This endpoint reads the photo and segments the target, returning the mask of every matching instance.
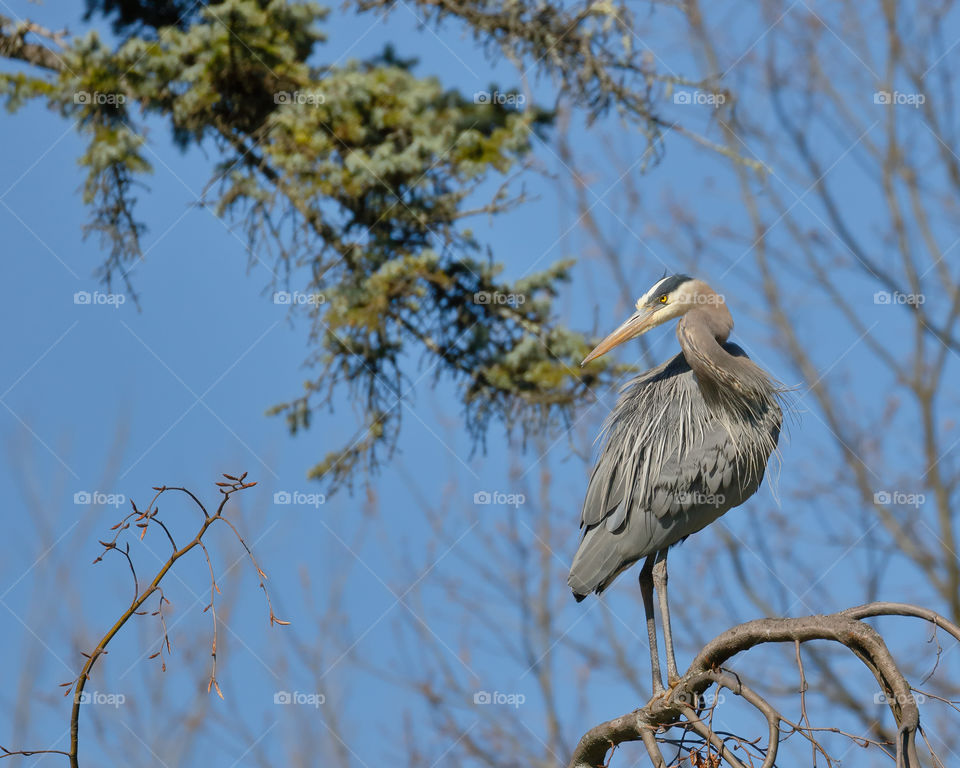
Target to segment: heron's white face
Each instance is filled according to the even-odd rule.
[[[662,279],[652,286],[636,303],[637,310],[648,314],[650,322],[644,330],[648,330],[670,320],[681,316],[698,304],[705,303],[706,296],[717,296],[703,281],[688,278],[677,285],[675,280],[679,279],[675,276]]]
[[[625,322],[608,336],[586,357],[581,365],[585,365],[623,342],[636,337],[659,325],[681,316],[699,305],[722,303],[724,299],[719,296],[704,282],[680,274],[661,279],[639,298],[636,304],[637,311]]]

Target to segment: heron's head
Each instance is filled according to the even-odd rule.
[[[587,356],[580,365],[585,365],[609,351],[616,346],[670,320],[680,317],[695,307],[717,307],[723,304],[723,298],[717,294],[704,282],[681,274],[663,278],[653,285],[636,303],[636,312],[620,326],[600,342]]]

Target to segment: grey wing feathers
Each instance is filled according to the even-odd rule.
[[[605,445],[591,475],[581,515],[581,527],[589,527],[606,520],[608,529],[615,530],[624,523],[629,506],[628,502],[635,496],[637,482],[644,466],[659,458],[662,463],[660,475],[666,477],[670,471],[669,459],[671,444],[677,441],[679,421],[674,413],[678,406],[671,402],[671,397],[651,397],[647,390],[666,386],[684,372],[692,376],[681,354],[667,363],[630,382],[623,390],[619,401],[604,429],[606,436]],[[644,403],[653,400],[663,401],[664,405],[658,414],[647,415]],[[633,418],[614,418],[626,412],[634,414]]]
[[[628,384],[606,427],[607,440],[591,476],[580,520],[584,535],[567,579],[578,600],[593,591],[601,592],[617,575],[639,559],[671,545],[702,528],[755,492],[762,478],[767,459],[776,446],[781,416],[779,408],[761,415],[763,424],[746,424],[734,419],[720,418],[705,408],[695,378],[682,354]]]

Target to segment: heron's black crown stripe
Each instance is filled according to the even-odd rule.
[[[671,293],[684,283],[693,279],[692,277],[682,274],[677,274],[665,278],[655,285],[650,295],[649,303],[655,303],[660,295]]]

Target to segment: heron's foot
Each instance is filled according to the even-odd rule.
[[[674,693],[674,685],[665,688],[661,685],[654,688],[653,693],[646,706],[654,708],[668,706]]]
[[[668,686],[673,687],[681,678],[673,651],[672,642],[667,646],[667,657],[666,670]]]
[[[672,690],[682,680],[682,676],[678,673],[674,671],[675,672],[668,672],[667,679],[667,689]]]

